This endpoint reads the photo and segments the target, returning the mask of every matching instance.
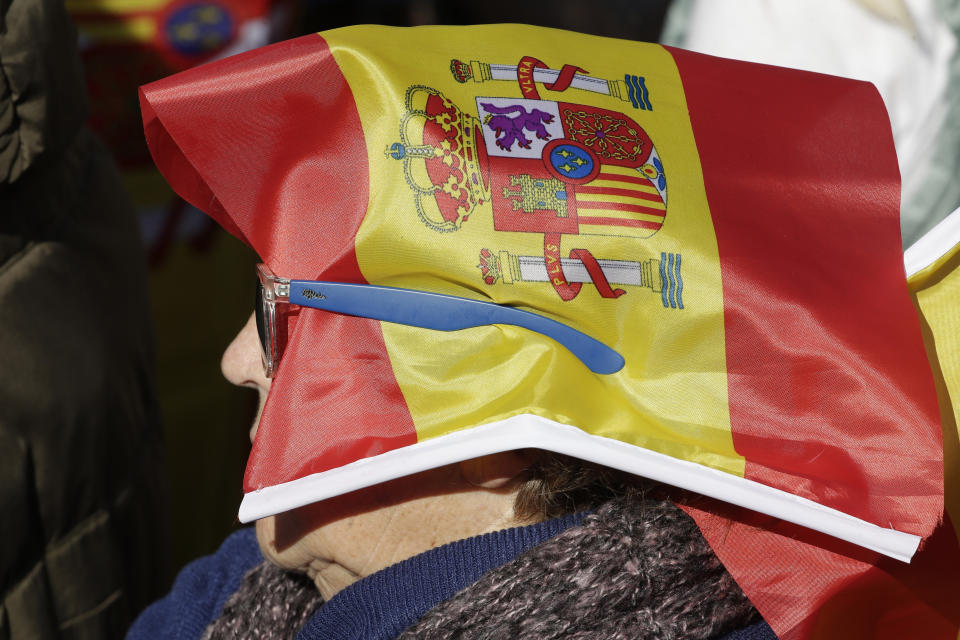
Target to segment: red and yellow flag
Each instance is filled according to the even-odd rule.
[[[355,27],[299,38],[193,69],[141,89],[145,131],[155,160],[177,192],[254,248],[277,276],[402,287],[508,304],[558,320],[612,346],[627,362],[617,374],[597,375],[551,339],[513,326],[493,325],[446,333],[306,309],[292,315],[287,345],[267,401],[246,472],[241,519],[253,519],[431,467],[503,450],[533,446],[581,457],[700,492],[738,507],[691,512],[715,550],[780,637],[853,637],[826,613],[843,609],[849,620],[881,601],[893,618],[957,635],[960,591],[924,593],[906,561],[941,520],[944,480],[940,409],[918,316],[906,284],[900,244],[898,169],[886,112],[872,85],[827,76],[708,57],[679,50],[530,27],[504,25],[462,28]],[[957,550],[944,524],[925,545]]]

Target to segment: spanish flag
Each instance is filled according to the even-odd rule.
[[[256,250],[277,277],[313,284],[298,300],[332,298],[338,284],[358,284],[358,301],[389,292],[429,292],[430,303],[409,323],[391,305],[355,315],[298,307],[284,317],[285,345],[248,462],[239,519],[249,521],[432,467],[513,448],[549,449],[652,478],[717,499],[715,510],[688,509],[725,565],[781,638],[956,638],[960,620],[960,553],[944,504],[943,423],[957,440],[949,388],[956,389],[956,363],[939,360],[943,341],[956,341],[949,320],[921,320],[916,305],[950,309],[950,295],[907,286],[899,229],[899,175],[887,116],[877,91],[868,83],[721,59],[664,47],[530,27],[500,25],[471,27],[353,27],[298,38],[187,71],[141,88],[146,137],[158,166],[179,193]],[[463,303],[547,322],[555,333],[497,319],[439,332],[447,312],[429,310]],[[582,339],[610,358],[599,364],[564,338]]]

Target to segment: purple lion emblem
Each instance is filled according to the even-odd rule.
[[[515,141],[523,148],[530,149],[530,141],[524,134],[524,129],[531,131],[540,139],[546,140],[551,137],[544,125],[552,122],[554,118],[551,114],[535,108],[529,112],[520,104],[498,107],[489,103],[481,103],[481,107],[489,113],[483,121],[491,130],[495,131],[497,146],[506,151],[510,151]]]

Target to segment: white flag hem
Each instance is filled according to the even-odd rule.
[[[267,487],[245,494],[239,509],[239,520],[245,523],[418,472],[498,452],[528,448],[545,449],[614,468],[697,493],[806,527],[908,563],[920,545],[921,537],[873,524],[798,496],[744,478],[611,439],[589,434],[575,427],[530,414],[523,414],[497,422],[462,430],[281,484]]]
[[[959,207],[919,239],[904,252],[904,261],[906,274],[908,278],[932,265],[960,243],[960,209]]]

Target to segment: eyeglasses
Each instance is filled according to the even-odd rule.
[[[624,358],[617,352],[601,342],[569,326],[538,314],[495,303],[423,291],[374,285],[287,279],[275,276],[265,264],[259,264],[255,311],[266,376],[273,378],[282,353],[283,341],[279,335],[277,304],[289,304],[434,330],[451,331],[486,325],[503,324],[518,326],[551,338],[566,348],[594,373],[611,374],[620,370],[625,364]]]

